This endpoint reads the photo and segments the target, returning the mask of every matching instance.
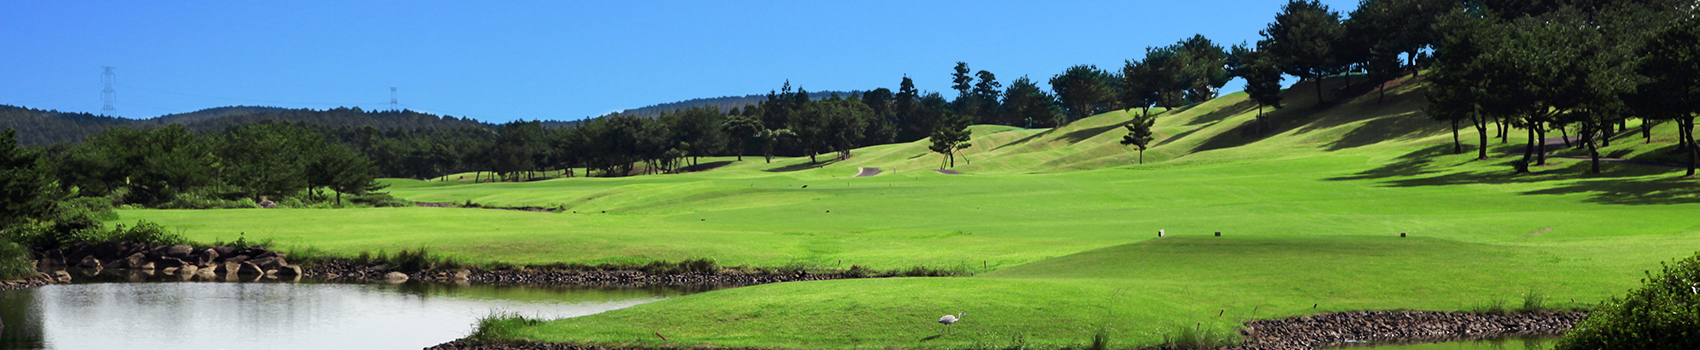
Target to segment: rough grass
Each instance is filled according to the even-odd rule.
[[[1472,154],[1452,155],[1449,130],[1415,112],[1422,105],[1419,85],[1401,81],[1380,104],[1372,93],[1317,112],[1300,96],[1270,116],[1276,127],[1262,134],[1247,132],[1255,112],[1236,94],[1159,116],[1159,139],[1142,166],[1125,165],[1135,155],[1118,144],[1125,112],[1097,115],[1054,130],[978,126],[961,176],[929,172],[939,161],[919,143],[869,146],[847,161],[811,164],[805,159],[780,159],[771,164],[754,157],[705,172],[624,178],[578,178],[519,183],[479,184],[390,180],[394,195],[410,200],[562,208],[560,213],[448,208],[383,208],[340,210],[122,210],[124,220],[145,219],[184,229],[193,241],[232,240],[241,233],[338,254],[423,246],[461,261],[624,263],[712,258],[721,265],[970,270],[976,277],[845,280],[774,284],[717,291],[518,329],[513,338],[668,346],[819,348],[1079,348],[1103,333],[1102,347],[1158,346],[1186,336],[1178,331],[1191,326],[1194,340],[1229,334],[1243,320],[1362,309],[1460,310],[1576,307],[1595,303],[1635,285],[1640,271],[1675,256],[1690,255],[1700,234],[1700,184],[1673,169],[1610,164],[1603,175],[1586,175],[1584,162],[1559,159],[1526,175],[1511,174],[1506,152],[1522,140],[1491,146],[1494,159],[1475,161]],[[969,314],[947,334],[933,320],[959,311]],[[871,178],[849,178],[862,165],[888,170]]]

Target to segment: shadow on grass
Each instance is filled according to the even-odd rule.
[[[1646,178],[1650,175],[1671,174],[1671,169],[1625,164],[1602,164],[1607,170],[1601,174],[1588,174],[1589,162],[1585,160],[1548,158],[1549,166],[1534,166],[1535,173],[1517,174],[1510,165],[1521,160],[1521,156],[1494,158],[1484,161],[1495,162],[1496,170],[1448,172],[1433,163],[1436,157],[1449,153],[1451,145],[1442,144],[1430,147],[1407,154],[1386,165],[1347,176],[1333,177],[1325,180],[1336,181],[1367,180],[1397,178],[1381,182],[1386,187],[1449,186],[1479,184],[1530,184],[1553,183],[1549,188],[1519,192],[1524,195],[1556,195],[1587,194],[1592,195],[1583,202],[1618,205],[1652,205],[1700,203],[1700,182],[1690,178],[1670,177]]]
[[[789,165],[775,168],[765,169],[762,171],[771,172],[791,172],[823,167],[829,165],[839,162],[839,160],[829,155],[826,160],[817,162],[806,162]]]
[[[1192,126],[1206,124],[1212,124],[1223,121],[1230,117],[1257,108],[1256,101],[1250,99],[1246,99],[1202,115],[1187,123],[1186,126]]]
[[[681,172],[693,172],[710,170],[722,167],[733,163],[733,161],[717,161],[715,162],[702,163],[678,169]]]

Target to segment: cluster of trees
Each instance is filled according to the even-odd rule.
[[[1530,165],[1545,165],[1545,137],[1554,129],[1567,138],[1571,129],[1577,130],[1579,146],[1588,149],[1593,159],[1591,172],[1600,172],[1598,147],[1609,146],[1610,138],[1627,130],[1627,119],[1640,118],[1643,135],[1650,137],[1650,125],[1659,122],[1675,122],[1680,130],[1679,148],[1688,154],[1688,176],[1695,173],[1696,146],[1692,135],[1694,116],[1700,113],[1700,91],[1694,82],[1700,81],[1700,21],[1696,21],[1693,1],[1667,0],[1573,0],[1565,1],[1483,1],[1466,4],[1440,16],[1433,27],[1440,35],[1435,50],[1429,93],[1430,117],[1453,124],[1455,154],[1464,152],[1456,134],[1460,123],[1469,123],[1481,134],[1478,157],[1485,159],[1490,136],[1505,142],[1511,129],[1523,129],[1528,137],[1523,159],[1516,163],[1518,172],[1527,172]]]
[[[374,180],[379,174],[365,156],[339,143],[333,143],[323,134],[295,124],[266,122],[234,126],[222,132],[194,132],[180,124],[151,129],[124,127],[110,128],[78,144],[58,147],[47,155],[59,189],[78,196],[110,198],[119,203],[157,206],[188,198],[246,198],[258,200],[261,195],[279,198],[301,196],[309,200],[327,199],[326,189],[333,192],[339,204],[343,193],[361,195],[383,188]]]

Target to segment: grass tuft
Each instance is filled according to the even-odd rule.
[[[508,340],[516,340],[518,330],[543,323],[543,320],[525,317],[516,313],[508,312],[493,312],[476,320],[474,331],[466,339],[476,343],[487,343]]]

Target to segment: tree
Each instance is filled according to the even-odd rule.
[[[47,166],[39,153],[20,146],[15,130],[8,128],[0,134],[0,202],[0,226],[10,229],[30,219],[48,215],[53,209],[58,196]]]
[[[723,121],[721,128],[728,135],[735,146],[733,146],[737,156],[737,160],[740,161],[745,150],[745,142],[750,139],[762,135],[767,130],[762,124],[760,119],[752,116],[734,115]]]
[[[1120,143],[1123,145],[1132,145],[1136,147],[1139,153],[1138,158],[1139,164],[1143,164],[1143,153],[1154,138],[1152,127],[1156,118],[1148,115],[1140,115],[1133,118],[1124,128],[1128,130],[1128,134],[1124,135]]]
[[[1260,50],[1254,51],[1246,49],[1242,45],[1235,48],[1236,56],[1240,56],[1240,66],[1235,68],[1235,75],[1242,77],[1246,80],[1245,90],[1250,98],[1258,104],[1258,114],[1256,118],[1257,130],[1260,133],[1269,126],[1263,112],[1263,107],[1282,108],[1280,91],[1283,78],[1277,62],[1266,51]]]
[[[968,108],[973,108],[974,106],[972,90],[974,77],[970,74],[972,72],[965,62],[957,62],[952,75],[952,88],[958,92],[958,95],[954,102],[956,109],[959,113],[966,112]]]
[[[1226,69],[1227,52],[1220,46],[1201,35],[1196,35],[1176,44],[1175,50],[1181,60],[1179,82],[1185,89],[1187,99],[1194,103],[1200,103],[1215,98],[1218,92],[1232,77]]]
[[[1323,104],[1322,77],[1337,71],[1338,67],[1332,49],[1343,34],[1339,14],[1316,0],[1289,0],[1272,23],[1259,33],[1265,38],[1258,46],[1264,48],[1282,62],[1282,71],[1287,74],[1297,76],[1304,80],[1309,80],[1315,83],[1318,107]]]
[[[1069,119],[1061,119],[1056,122],[1059,127],[1071,119],[1080,119],[1092,115],[1095,106],[1115,98],[1114,91],[1110,85],[1105,82],[1111,79],[1109,74],[1100,70],[1094,65],[1076,65],[1051,78],[1049,82],[1068,114]]]
[[[972,121],[967,116],[946,113],[948,114],[931,135],[929,149],[946,157],[940,161],[942,170],[947,159],[950,167],[954,167],[955,156],[960,150],[971,146],[969,142],[971,134],[968,128]]]
[[[1631,97],[1633,108],[1643,114],[1676,121],[1683,152],[1687,153],[1687,176],[1695,176],[1697,159],[1700,159],[1700,145],[1696,145],[1694,135],[1695,117],[1700,114],[1700,83],[1700,21],[1691,17],[1677,20],[1656,32],[1637,53],[1644,58],[1636,68],[1636,72],[1647,78]]]
[[[1004,96],[1002,107],[1006,115],[1004,119],[1024,122],[1026,127],[1032,127],[1034,122],[1044,122],[1059,119],[1060,114],[1058,110],[1055,97],[1044,91],[1025,76],[1012,81]]]
[[[1459,118],[1468,118],[1477,129],[1480,142],[1477,160],[1488,159],[1487,151],[1490,134],[1486,127],[1494,110],[1482,107],[1491,96],[1485,89],[1487,82],[1480,78],[1488,73],[1482,71],[1485,63],[1484,55],[1495,39],[1490,35],[1495,29],[1490,20],[1460,12],[1448,15],[1438,23],[1445,35],[1435,46],[1434,65],[1428,78],[1431,83],[1425,93],[1430,104],[1425,113],[1438,120],[1456,123]],[[1461,144],[1455,138],[1455,151],[1461,151]]]
[[[222,162],[225,182],[242,190],[251,199],[262,195],[279,196],[290,194],[307,189],[307,183],[304,170],[308,161],[306,153],[327,140],[322,136],[289,124],[277,123],[260,123],[237,126],[222,136],[217,153]]]
[[[976,107],[972,108],[981,123],[990,124],[1008,124],[997,120],[999,107],[999,101],[1002,94],[1000,90],[1003,86],[996,79],[995,75],[989,71],[981,70],[975,73],[978,81],[974,86],[972,93]]]

